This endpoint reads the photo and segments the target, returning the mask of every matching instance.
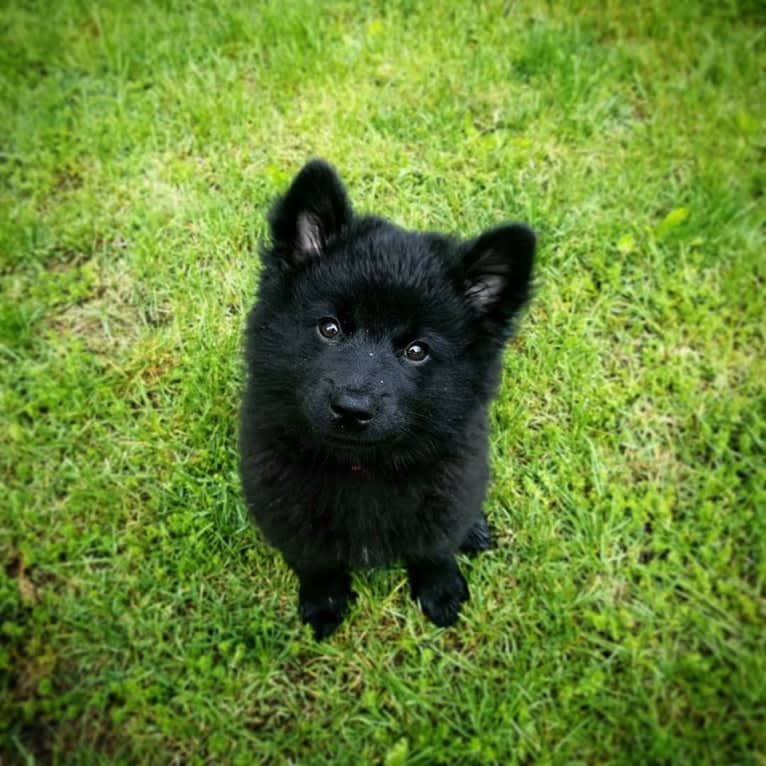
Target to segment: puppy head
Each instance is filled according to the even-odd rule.
[[[493,375],[503,345],[529,295],[535,236],[524,224],[501,225],[464,244],[442,235],[407,231],[379,218],[354,216],[344,187],[332,167],[316,159],[304,167],[270,214],[272,244],[263,254],[264,265],[258,301],[250,319],[248,353],[251,374],[264,426],[282,428],[319,448],[353,460],[407,462],[433,458],[463,431],[467,419],[491,396]]]

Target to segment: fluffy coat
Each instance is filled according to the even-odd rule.
[[[279,550],[299,578],[299,613],[321,639],[341,623],[353,598],[350,576],[352,569],[396,562],[406,565],[413,597],[433,623],[444,626],[454,623],[470,594],[454,557],[459,550],[479,551],[489,547],[490,539],[482,508],[488,481],[488,406],[498,386],[503,348],[529,295],[535,246],[535,234],[524,224],[506,224],[465,242],[439,234],[408,231],[378,217],[355,215],[336,171],[319,159],[305,165],[270,214],[271,241],[262,251],[263,264],[256,303],[248,318],[246,336],[247,383],[242,401],[240,439],[242,483],[249,510],[268,541]]]

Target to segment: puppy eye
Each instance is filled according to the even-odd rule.
[[[426,344],[421,342],[413,342],[407,346],[404,352],[404,355],[407,360],[414,362],[420,362],[425,360],[428,356],[428,348]]]
[[[337,338],[341,332],[341,328],[339,322],[333,318],[324,318],[318,322],[317,327],[319,334],[324,338],[330,340]]]

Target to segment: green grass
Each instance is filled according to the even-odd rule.
[[[766,764],[766,323],[766,201],[766,16],[759,2],[514,3],[374,2],[59,2],[5,2],[0,11],[0,558],[0,760],[10,763],[583,764]],[[317,645],[296,619],[296,581],[246,520],[237,480],[236,434],[242,325],[257,279],[256,251],[269,201],[309,156],[323,156],[338,165],[358,208],[390,216],[406,225],[471,234],[507,218],[527,220],[541,232],[539,291],[518,340],[508,351],[503,389],[493,413],[493,486],[486,506],[500,545],[482,558],[461,562],[473,592],[459,630],[438,630],[410,603],[401,570],[357,575],[358,605],[335,637]]]

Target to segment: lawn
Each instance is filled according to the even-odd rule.
[[[760,2],[464,2],[265,0],[261,2],[8,2],[0,15],[0,762],[77,764],[766,764],[766,273],[766,12]],[[336,636],[317,644],[297,619],[295,578],[247,520],[238,484],[236,440],[243,321],[258,279],[257,251],[269,202],[311,155],[336,163],[358,209],[387,215],[408,226],[472,234],[508,218],[529,221],[540,234],[538,290],[521,332],[506,354],[502,391],[493,410],[492,485],[486,508],[498,546],[480,558],[460,560],[473,594],[457,629],[437,629],[412,604],[399,568],[356,575],[359,601]]]

